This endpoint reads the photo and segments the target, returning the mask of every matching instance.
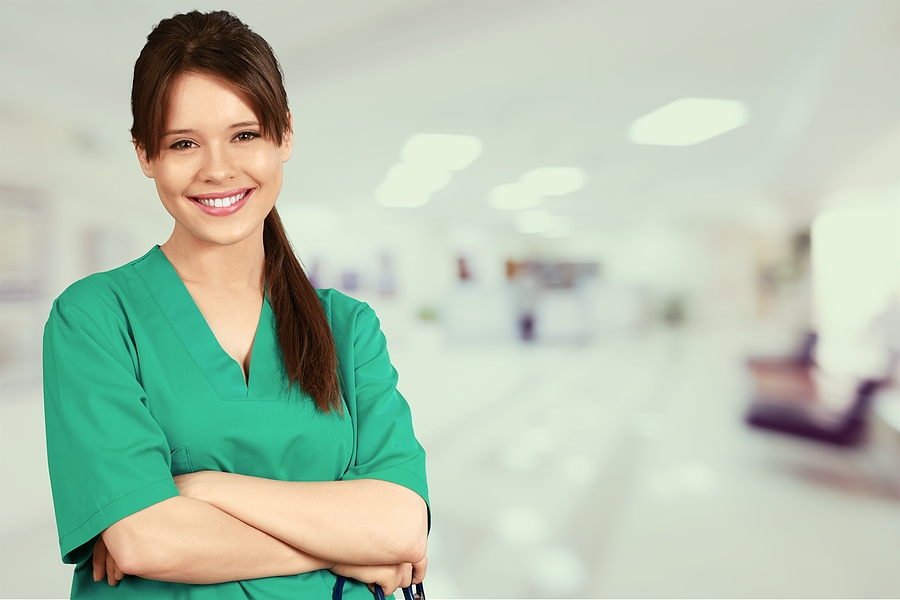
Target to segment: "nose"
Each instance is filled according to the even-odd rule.
[[[221,184],[234,177],[235,171],[235,166],[232,158],[226,148],[214,144],[209,146],[205,150],[203,160],[198,176],[203,182],[215,184]]]

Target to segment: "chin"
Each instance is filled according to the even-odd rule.
[[[230,246],[244,242],[254,237],[255,231],[244,231],[240,231],[192,232],[192,236],[197,240],[204,244],[219,246]]]

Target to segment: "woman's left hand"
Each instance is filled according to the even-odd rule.
[[[102,537],[98,537],[92,552],[92,562],[93,578],[96,583],[105,578],[110,586],[116,586],[119,582],[124,577],[124,573],[120,570],[111,554],[110,554]]]

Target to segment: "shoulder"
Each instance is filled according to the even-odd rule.
[[[327,289],[316,289],[316,292],[328,318],[333,328],[337,325],[347,325],[355,320],[362,314],[370,313],[374,314],[370,306],[366,303],[357,299],[353,298],[334,289],[329,288]]]
[[[109,320],[117,315],[123,315],[131,297],[142,293],[141,289],[143,285],[134,267],[148,257],[149,253],[144,256],[115,269],[90,275],[73,283],[62,292],[53,303],[51,319],[55,316],[71,316],[82,315],[98,323]]]
[[[336,341],[339,346],[349,341],[358,341],[359,336],[374,331],[380,331],[380,324],[374,310],[366,302],[353,298],[333,289],[316,289],[317,293],[324,309]]]

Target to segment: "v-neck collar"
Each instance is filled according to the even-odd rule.
[[[274,341],[274,316],[265,293],[253,343],[248,377],[245,381],[242,367],[222,348],[201,312],[172,264],[157,245],[141,259],[134,263],[135,269],[171,327],[202,373],[223,400],[242,400],[254,398],[260,385],[264,385],[264,380],[269,379],[273,368],[269,348]]]

